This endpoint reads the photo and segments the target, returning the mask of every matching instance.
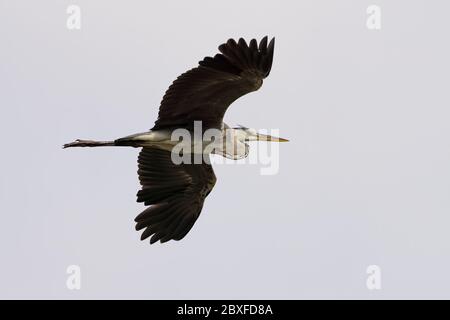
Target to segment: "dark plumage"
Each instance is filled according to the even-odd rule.
[[[138,173],[142,189],[137,193],[138,201],[151,206],[136,217],[136,231],[146,228],[141,237],[142,241],[153,234],[150,243],[158,241],[165,242],[172,239],[179,240],[185,236],[192,227],[201,212],[204,200],[214,186],[216,179],[211,164],[174,164],[171,159],[171,152],[154,148],[144,147],[140,153],[138,159],[139,168]]]
[[[275,41],[274,37],[267,45],[267,37],[263,37],[258,46],[256,39],[251,40],[249,44],[242,38],[237,42],[231,39],[218,47],[221,54],[216,54],[213,58],[207,57],[199,62],[199,66],[184,73],[177,78],[165,93],[160,106],[158,117],[152,130],[180,128],[192,128],[194,120],[202,120],[202,126],[204,130],[211,128],[221,129],[223,117],[230,104],[240,97],[260,88],[264,79],[269,75],[272,64]]]

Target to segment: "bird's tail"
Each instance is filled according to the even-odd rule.
[[[91,147],[110,146],[114,146],[116,145],[114,141],[101,141],[85,140],[81,140],[77,139],[76,141],[69,143],[63,145],[63,148],[76,147]]]

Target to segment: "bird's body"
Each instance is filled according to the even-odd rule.
[[[218,154],[231,159],[240,159],[246,157],[249,151],[247,141],[288,141],[286,140],[256,133],[256,130],[243,127],[231,128],[223,122],[223,117],[230,104],[243,95],[259,89],[271,70],[274,45],[274,38],[268,45],[266,36],[259,44],[253,39],[247,44],[242,38],[237,42],[231,39],[219,47],[221,54],[206,58],[199,62],[199,66],[186,72],[176,79],[167,91],[162,100],[157,121],[151,130],[110,141],[77,140],[63,147],[76,147],[122,146],[142,148],[138,158],[138,174],[142,188],[137,195],[137,201],[150,206],[135,218],[137,230],[145,229],[141,237],[142,240],[152,236],[150,242],[174,240],[181,240],[192,227],[201,212],[205,198],[211,191],[216,181],[215,175],[209,160],[210,154]]]
[[[111,141],[103,141],[79,140],[65,145],[65,147],[87,147],[110,146],[147,147],[155,148],[168,151],[172,151],[176,147],[185,153],[202,154],[216,154],[233,159],[241,159],[248,156],[249,147],[245,141],[252,141],[253,136],[246,133],[247,128],[231,128],[224,123],[221,129],[216,131],[212,130],[213,133],[217,133],[216,139],[205,139],[202,133],[198,134],[193,131],[184,131],[179,133],[187,133],[180,136],[184,139],[178,139],[178,136],[174,134],[177,130],[152,130],[145,132],[131,135]]]

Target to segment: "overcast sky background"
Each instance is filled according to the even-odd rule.
[[[450,4],[444,1],[379,0],[373,1],[330,0],[274,1],[158,1],[49,1],[0,0],[0,131],[1,135],[0,180],[0,298],[36,298],[89,299],[94,298],[199,299],[234,298],[241,299],[363,298],[450,298],[450,127],[448,15]],[[292,141],[280,146],[280,169],[278,175],[262,176],[258,165],[216,165],[217,183],[192,231],[181,241],[149,246],[134,229],[134,218],[144,207],[134,201],[138,186],[136,158],[139,150],[122,148],[61,150],[61,145],[77,138],[112,139],[151,128],[156,117],[160,100],[168,85],[181,73],[194,66],[203,56],[215,54],[217,46],[231,37],[260,38],[265,35],[277,37],[272,71],[261,90],[240,99],[227,111],[226,122],[258,128],[274,128]],[[382,9],[382,30],[376,31],[366,29],[366,8],[375,3]],[[382,270],[382,290],[371,291],[366,288],[366,267],[377,264]],[[66,26],[68,4],[80,5],[82,11],[81,30],[69,31]],[[66,286],[68,265],[81,266],[81,290],[69,290]]]

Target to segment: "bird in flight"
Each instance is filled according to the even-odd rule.
[[[138,176],[142,187],[137,194],[137,201],[149,206],[135,218],[137,231],[144,229],[140,240],[150,239],[151,245],[159,240],[162,243],[172,240],[181,240],[190,231],[201,212],[205,199],[214,187],[216,179],[210,160],[210,154],[218,154],[231,159],[245,158],[249,151],[248,141],[265,141],[282,142],[288,140],[258,133],[255,129],[247,128],[242,126],[231,128],[222,121],[228,107],[239,97],[259,89],[271,70],[273,58],[275,38],[268,42],[267,35],[259,43],[254,39],[247,43],[242,37],[237,41],[230,39],[218,48],[220,52],[213,57],[206,57],[200,61],[198,66],[180,75],[167,90],[160,105],[158,118],[150,131],[131,135],[111,141],[78,140],[64,145],[63,148],[80,147],[121,146],[142,148],[138,157]],[[195,136],[190,139],[182,139],[186,133]]]

